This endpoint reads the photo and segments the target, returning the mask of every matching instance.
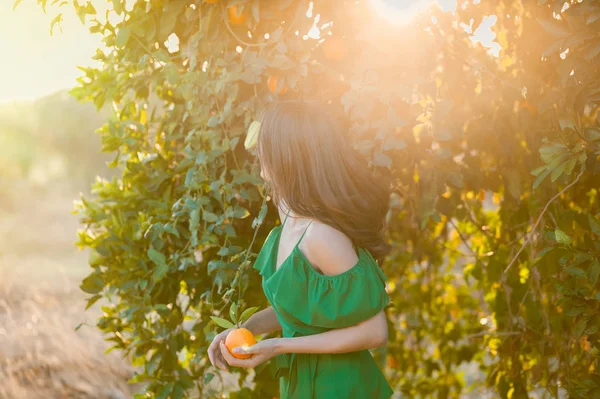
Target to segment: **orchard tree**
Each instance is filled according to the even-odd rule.
[[[218,328],[210,317],[225,314],[235,302],[239,309],[267,305],[251,263],[276,218],[259,176],[247,130],[266,104],[290,98],[323,102],[343,116],[355,145],[378,172],[388,173],[394,184],[388,220],[392,252],[382,267],[388,277],[390,343],[375,353],[393,387],[405,397],[455,398],[464,393],[493,391],[500,398],[557,397],[600,398],[600,342],[600,223],[598,202],[600,139],[600,2],[593,0],[566,1],[536,0],[460,1],[454,12],[444,12],[434,5],[408,21],[388,17],[395,14],[376,1],[234,0],[123,0],[88,2],[68,0],[56,12],[72,7],[93,34],[103,35],[105,47],[94,56],[101,66],[86,69],[72,95],[101,107],[108,103],[114,111],[99,133],[121,177],[96,182],[77,208],[82,222],[78,245],[91,248],[91,272],[80,287],[91,295],[88,306],[104,296],[111,299],[97,325],[141,371],[132,380],[147,383],[138,397],[221,397],[223,385],[214,382],[221,377],[207,360],[206,349]],[[272,366],[267,363],[253,371],[242,370],[230,398],[278,397]],[[495,48],[478,43],[476,31],[493,21]],[[249,373],[256,384],[243,385]],[[43,7],[60,1],[38,0]]]

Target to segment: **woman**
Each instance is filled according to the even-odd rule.
[[[261,167],[261,177],[272,186],[272,197],[284,222],[272,230],[253,265],[263,277],[262,288],[272,307],[256,313],[243,326],[256,335],[282,330],[282,338],[266,339],[247,349],[235,348],[235,352],[253,354],[249,359],[236,359],[223,344],[229,329],[217,335],[208,350],[212,364],[226,371],[228,366],[254,367],[276,356],[281,399],[379,399],[388,398],[394,393],[368,350],[386,345],[387,339],[387,321],[383,310],[389,301],[385,288],[385,276],[375,260],[383,258],[389,250],[384,238],[384,221],[389,205],[389,185],[371,174],[362,158],[350,145],[339,126],[319,107],[290,101],[267,108],[263,116],[257,142],[257,152]]]

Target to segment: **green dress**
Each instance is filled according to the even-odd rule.
[[[281,324],[283,337],[296,337],[321,333],[333,329],[348,327],[370,318],[380,312],[390,300],[384,288],[386,278],[369,251],[359,248],[359,261],[353,268],[339,275],[327,276],[316,271],[298,248],[306,230],[286,260],[275,271],[280,236],[285,220],[282,225],[275,227],[268,236],[253,267],[262,275],[262,287]],[[277,371],[275,375],[280,378],[280,399],[389,399],[393,392],[377,364],[368,350],[341,354],[283,354],[276,357]]]

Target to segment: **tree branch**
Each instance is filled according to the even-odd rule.
[[[228,30],[231,34],[239,43],[244,45],[248,47],[264,47],[268,44],[266,42],[260,43],[249,43],[245,41],[238,37],[229,24],[228,20],[228,16],[225,8],[222,2],[220,4],[222,9],[223,17],[223,19]]]
[[[521,247],[517,253],[512,259],[506,268],[504,274],[508,272],[512,266],[516,261],[523,250],[532,238],[537,228],[549,206],[559,197],[570,188],[578,182],[580,178],[583,174],[585,170],[582,168],[575,180],[565,187],[553,197],[548,201],[538,218],[531,231],[527,235]]]

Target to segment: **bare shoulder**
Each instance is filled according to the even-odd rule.
[[[356,263],[358,258],[352,245],[352,241],[342,232],[326,224],[316,221],[314,221],[310,226],[302,242],[301,249],[315,269],[325,275],[332,276],[342,273],[352,268]]]

